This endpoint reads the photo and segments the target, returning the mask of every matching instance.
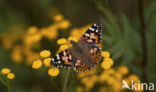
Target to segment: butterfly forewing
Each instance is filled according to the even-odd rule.
[[[102,33],[102,25],[100,23],[96,23],[92,25],[83,35],[81,39],[82,39],[88,42],[88,43],[97,44],[101,42],[101,37],[100,37]]]
[[[65,67],[69,68],[72,67],[72,55],[70,51],[70,49],[66,49],[68,50],[65,50],[57,54],[51,61],[51,65],[55,67]]]

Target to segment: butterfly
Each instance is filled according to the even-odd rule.
[[[52,59],[50,63],[53,67],[60,67],[69,68],[73,68],[78,72],[84,72],[88,71],[100,61],[101,57],[101,48],[95,44],[99,44],[101,42],[102,26],[100,23],[95,23],[86,31],[77,43],[73,41],[70,41],[70,42],[72,45],[73,46],[59,53],[53,58]]]

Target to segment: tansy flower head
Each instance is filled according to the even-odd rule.
[[[70,25],[70,21],[68,20],[64,20],[59,23],[59,26],[61,29],[65,29],[69,27]]]
[[[40,52],[40,56],[44,58],[49,57],[51,54],[49,50],[44,50]]]
[[[106,51],[102,51],[102,56],[105,58],[109,58],[110,57],[110,53]]]
[[[33,35],[31,34],[35,34],[38,30],[39,29],[35,26],[31,26],[33,27],[29,27],[28,31],[27,29],[28,34]]]
[[[104,58],[104,62],[109,62],[111,66],[114,64],[113,60],[110,58]]]
[[[5,75],[6,74],[10,73],[10,69],[8,68],[3,68],[1,71],[1,73]]]
[[[58,52],[56,53],[60,53],[59,52],[64,50],[72,46],[71,44],[63,44],[65,45],[61,45]]]
[[[54,67],[50,68],[49,67],[48,74],[51,76],[57,76],[59,73],[59,69],[57,68],[52,68]]]
[[[8,73],[7,76],[8,79],[14,79],[15,77],[16,76],[12,73]]]
[[[57,40],[57,44],[61,45],[62,44],[66,44],[67,42],[68,41],[64,38],[61,38]]]
[[[41,67],[42,65],[42,61],[40,60],[36,60],[35,62],[34,60],[32,67],[33,69],[37,69]]]
[[[46,67],[50,67],[50,64],[51,58],[45,58],[43,61],[43,62]]]
[[[57,22],[63,20],[63,15],[59,14],[57,14],[57,15],[53,17],[53,20]]]
[[[111,66],[110,62],[104,61],[101,63],[102,68],[105,69],[109,69]]]
[[[129,80],[134,80],[132,81],[137,82],[139,79],[140,78],[136,75],[132,74],[129,76]]]
[[[122,66],[118,67],[117,71],[122,74],[124,75],[128,74],[129,71],[127,66]]]

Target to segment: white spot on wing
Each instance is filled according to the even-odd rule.
[[[58,60],[60,59],[59,55],[58,54],[56,55]]]
[[[58,61],[58,63],[61,63],[61,61]]]
[[[93,31],[94,31],[94,29],[90,27],[89,29]]]

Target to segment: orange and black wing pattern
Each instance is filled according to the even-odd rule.
[[[88,43],[97,44],[101,42],[102,26],[100,23],[96,23],[92,25],[83,35],[81,39],[82,39],[88,42]]]

